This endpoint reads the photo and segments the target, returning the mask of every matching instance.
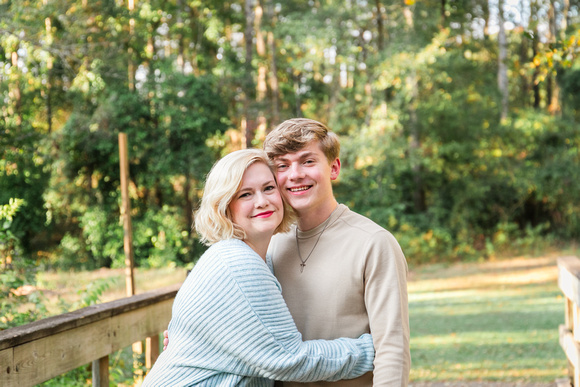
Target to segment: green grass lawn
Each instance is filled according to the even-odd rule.
[[[412,366],[411,381],[454,381],[463,380],[549,382],[567,376],[566,359],[558,340],[558,326],[564,322],[564,299],[557,285],[556,257],[514,259],[476,264],[457,264],[446,267],[441,265],[427,266],[413,270],[410,276],[409,290]]]

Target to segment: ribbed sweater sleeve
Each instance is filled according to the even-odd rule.
[[[227,240],[212,246],[200,260],[180,290],[174,303],[172,320],[169,327],[170,344],[153,368],[151,380],[163,380],[163,385],[176,385],[187,380],[186,384],[221,385],[217,384],[203,384],[205,380],[233,375],[304,382],[320,380],[332,381],[357,377],[372,369],[374,354],[373,344],[370,335],[364,335],[357,339],[343,338],[329,341],[317,340],[303,342],[281,294],[280,285],[263,260],[243,242],[238,240]],[[161,379],[154,374],[164,373]]]

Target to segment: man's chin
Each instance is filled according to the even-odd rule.
[[[308,199],[305,197],[294,197],[290,198],[287,198],[286,201],[295,211],[299,211],[308,208]]]

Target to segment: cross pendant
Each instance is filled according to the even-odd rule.
[[[301,263],[300,266],[301,266],[300,271],[302,273],[304,269],[304,268],[306,265],[305,263]]]

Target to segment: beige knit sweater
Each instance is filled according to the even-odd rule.
[[[372,334],[376,353],[374,373],[368,373],[357,379],[330,383],[321,382],[305,384],[284,382],[284,387],[326,386],[339,387],[373,387],[387,386],[394,387],[407,386],[410,368],[408,304],[407,293],[407,264],[401,248],[392,234],[367,218],[352,211],[341,204],[331,217],[313,252],[307,260],[302,274],[297,248],[295,227],[290,233],[275,235],[270,245],[269,254],[272,259],[275,275],[281,284],[283,296],[304,340],[350,337],[354,338],[368,332]],[[324,223],[313,229],[297,233],[302,259],[306,259],[324,228]]]

